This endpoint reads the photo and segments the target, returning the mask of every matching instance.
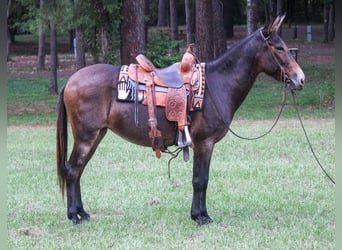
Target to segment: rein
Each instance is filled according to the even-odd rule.
[[[263,33],[262,32],[262,27],[259,31],[261,35],[261,36],[266,43],[268,47],[271,52],[273,58],[278,65],[281,70],[281,78],[284,88],[283,100],[281,108],[277,117],[275,121],[269,130],[263,134],[259,136],[250,138],[241,136],[236,133],[229,127],[228,128],[231,133],[237,137],[241,139],[248,140],[256,140],[264,137],[270,133],[276,125],[278,122],[283,110],[284,106],[286,105],[287,89],[288,80],[286,80],[287,74],[284,68],[274,54],[268,42],[268,37],[265,37]]]
[[[255,137],[245,137],[238,134],[231,129],[229,125],[228,130],[235,136],[241,139],[248,140],[256,140],[264,137],[270,133],[274,128],[278,122],[282,113],[283,109],[286,104],[286,100],[287,94],[286,88],[284,88],[283,99],[282,105],[277,117],[276,118],[273,124],[270,129],[263,134],[259,136]]]
[[[284,88],[283,100],[281,108],[277,117],[275,121],[269,130],[265,133],[259,136],[250,138],[239,135],[232,130],[229,125],[225,120],[222,113],[219,108],[218,104],[217,104],[214,92],[210,88],[210,84],[207,84],[210,95],[213,97],[213,101],[215,108],[220,116],[220,117],[223,122],[228,128],[229,131],[235,136],[241,139],[248,140],[256,140],[266,136],[271,132],[278,122],[284,107],[286,103],[287,91],[289,88],[289,79],[287,79],[288,74],[286,72],[284,68],[274,54],[267,40],[268,38],[264,36],[260,28],[260,33],[263,39],[266,43],[268,47],[271,51],[272,56],[280,68],[281,70],[281,78]],[[298,107],[296,96],[294,91],[290,89],[293,99],[295,109],[302,128],[308,144],[313,155],[316,161],[323,172],[328,179],[335,185],[335,181],[327,172],[323,166],[320,162],[313,148],[308,136],[301,117]]]
[[[295,109],[299,120],[305,136],[308,144],[313,155],[316,161],[323,172],[330,181],[335,185],[335,181],[334,180],[327,172],[320,162],[314,150],[308,136],[302,120],[301,117],[298,107],[298,104],[295,92],[293,91],[291,91],[291,92],[293,99]]]

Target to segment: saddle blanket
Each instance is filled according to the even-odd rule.
[[[117,100],[124,102],[133,102],[137,101],[146,105],[146,87],[144,83],[139,83],[129,77],[128,70],[129,66],[123,65],[120,70],[118,81],[118,91]],[[194,75],[192,78],[190,83],[185,83],[186,89],[186,94],[189,99],[190,109],[192,111],[198,111],[202,110],[204,93],[206,83],[204,69],[205,71],[205,63],[194,65]],[[169,90],[169,88],[156,85],[154,85],[154,90],[156,94],[160,98],[156,98],[156,105],[166,107],[166,101]]]

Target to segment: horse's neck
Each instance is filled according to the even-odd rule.
[[[254,83],[258,74],[256,63],[256,59],[258,48],[258,43],[254,41],[254,35],[245,39],[228,51],[222,56],[216,60],[207,64],[206,73],[209,79],[212,91],[210,92],[215,92],[212,97],[220,100],[220,107],[222,115],[227,119],[226,123],[229,123],[236,111],[246,97]]]
[[[223,84],[236,85],[237,88],[241,89],[250,88],[253,84],[259,72],[257,71],[256,62],[256,58],[259,47],[259,43],[255,39],[255,35],[246,38],[229,50],[222,56],[216,60],[207,64],[207,74],[214,73],[222,76]]]

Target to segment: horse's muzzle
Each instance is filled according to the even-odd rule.
[[[294,74],[290,76],[286,77],[285,81],[286,87],[287,88],[293,90],[302,90],[304,86],[305,78],[304,74],[303,72],[299,72],[302,74]]]

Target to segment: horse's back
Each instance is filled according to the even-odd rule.
[[[83,68],[74,73],[68,80],[65,87],[66,91],[78,89],[79,90],[81,89],[102,87],[107,87],[112,84],[117,77],[118,71],[118,67],[108,64],[94,64],[96,65],[91,65]]]
[[[108,64],[95,64],[81,69],[72,75],[67,82],[64,88],[64,101],[71,123],[79,123],[86,124],[91,123],[96,127],[101,127],[106,122],[111,102],[113,97],[114,85],[117,81],[119,67]]]

